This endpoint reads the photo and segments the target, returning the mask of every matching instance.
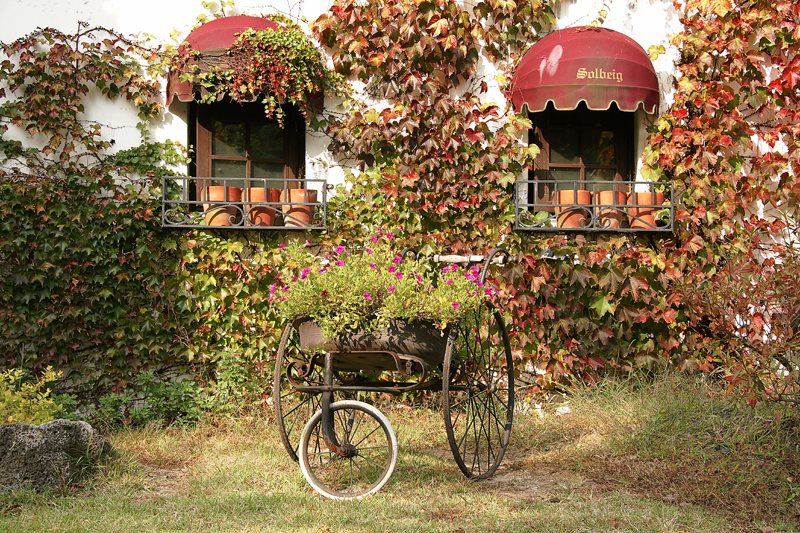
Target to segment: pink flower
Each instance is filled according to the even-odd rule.
[[[285,248],[285,244],[281,243],[279,246],[279,249],[283,249]]]
[[[395,276],[398,280],[402,280],[403,278],[403,274],[399,272],[398,271],[395,275]]]
[[[446,281],[446,284],[449,285],[453,283],[453,281],[454,280],[450,279]]]
[[[387,239],[392,239],[394,237],[393,234],[389,233],[386,233],[385,235]]]
[[[370,264],[370,268],[372,269],[376,269],[377,268],[376,264]]]
[[[344,262],[339,260],[338,259],[335,263],[336,266],[343,266],[344,264]]]
[[[394,266],[389,266],[387,270],[388,270],[388,272],[392,273],[396,271],[396,267]]]
[[[335,247],[334,250],[335,253],[342,253],[345,251],[345,247],[340,245],[340,246]]]
[[[372,236],[370,239],[371,242],[376,242],[378,241],[378,237],[376,236]]]
[[[395,286],[390,286],[392,287],[389,287],[388,291],[391,292],[393,292],[395,290]]]
[[[321,293],[321,294],[323,297],[327,297],[328,293],[328,291],[327,290],[323,290]]]
[[[455,310],[459,310],[459,304],[456,302],[452,302],[452,306],[453,306]]]
[[[365,250],[367,254],[371,254],[373,253],[371,249],[367,248]]]
[[[372,299],[369,293],[364,293],[363,296],[365,299],[371,301]]]
[[[308,274],[309,274],[311,270],[310,268],[306,268],[302,270],[300,275],[300,279],[305,279]]]
[[[395,256],[392,261],[394,264],[398,264],[402,262],[402,258],[399,256]]]

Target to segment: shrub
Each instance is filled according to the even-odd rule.
[[[50,389],[46,387],[47,383],[53,382],[62,375],[48,367],[41,378],[34,382],[25,382],[30,374],[25,369],[12,369],[0,373],[0,421],[5,424],[22,423],[37,425],[53,420],[55,415],[61,411],[62,406],[56,403],[50,396]]]

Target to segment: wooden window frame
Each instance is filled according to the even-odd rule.
[[[615,169],[614,181],[631,181],[634,167],[633,155],[634,149],[634,113],[620,111],[614,103],[608,111],[593,111],[588,109],[582,101],[574,111],[557,111],[551,102],[544,111],[529,114],[533,126],[529,136],[529,143],[538,145],[540,151],[534,162],[534,168],[529,171],[529,180],[550,180],[550,168],[580,168],[580,181],[585,182],[586,169]],[[583,162],[583,147],[581,146],[581,164],[550,164],[550,139],[552,131],[573,127],[583,131],[595,129],[614,131],[615,147],[615,165],[588,165]],[[549,187],[538,187],[539,195],[538,204],[549,204],[552,192]],[[534,203],[533,191],[529,189],[529,202]],[[589,124],[601,122],[600,127]]]
[[[243,179],[251,179],[251,163],[256,162],[281,162],[276,160],[260,159],[251,159],[249,151],[250,128],[252,124],[267,123],[271,121],[264,116],[263,104],[256,102],[240,104],[226,100],[208,104],[195,103],[192,107],[194,117],[190,122],[194,130],[189,136],[195,139],[195,151],[193,159],[193,168],[189,170],[194,176],[203,178],[211,177],[213,160],[217,159],[246,161],[246,174]],[[285,116],[283,122],[285,157],[283,179],[285,188],[303,188],[304,184],[300,179],[304,173],[305,139],[305,120],[296,106],[286,105],[284,109]],[[216,117],[222,115],[228,121],[245,123],[247,130],[247,153],[246,157],[220,156],[212,156],[213,122]]]

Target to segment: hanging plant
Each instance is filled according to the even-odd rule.
[[[252,102],[260,99],[265,108],[265,115],[282,123],[284,112],[281,106],[286,103],[296,105],[305,116],[315,110],[315,99],[321,94],[340,95],[344,93],[344,82],[340,75],[327,68],[323,57],[313,44],[299,28],[290,24],[288,28],[257,30],[249,29],[241,33],[233,45],[221,52],[199,52],[183,48],[173,60],[172,68],[183,71],[179,79],[203,88],[200,102],[205,103],[221,100],[225,95],[237,102]]]

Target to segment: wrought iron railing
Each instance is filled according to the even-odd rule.
[[[327,194],[329,187],[324,179],[296,179],[288,180],[190,177],[173,177],[163,177],[162,226],[173,228],[200,228],[268,230],[272,229],[309,230],[325,229],[327,221]]]
[[[517,182],[515,191],[516,199],[515,230],[551,232],[673,232],[675,215],[674,200],[674,188],[672,183],[641,181],[573,181],[548,180],[522,180]]]

